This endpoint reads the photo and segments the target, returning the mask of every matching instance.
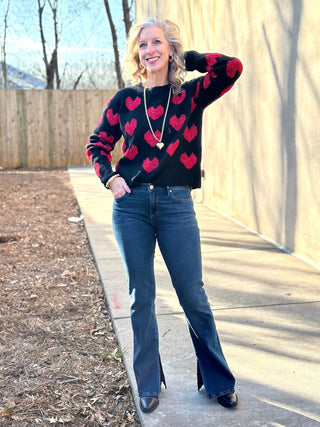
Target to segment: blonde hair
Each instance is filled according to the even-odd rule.
[[[132,83],[140,83],[146,79],[147,73],[146,69],[141,64],[139,58],[139,39],[142,30],[148,27],[156,26],[162,29],[167,40],[173,52],[172,59],[169,63],[168,72],[168,79],[174,93],[176,94],[180,92],[182,82],[184,81],[185,73],[184,53],[180,33],[179,27],[171,21],[153,18],[150,18],[144,22],[131,27],[127,42],[127,51],[124,60],[125,69],[124,70]]]

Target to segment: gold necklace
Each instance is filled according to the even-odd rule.
[[[165,113],[163,121],[162,128],[160,136],[160,139],[158,139],[153,130],[147,111],[146,92],[146,87],[144,87],[144,105],[145,113],[148,123],[150,130],[154,138],[158,141],[156,144],[157,148],[161,150],[163,148],[164,144],[162,141],[162,138],[165,124],[167,116],[169,106],[170,102],[171,92],[171,85],[170,87],[167,104]]]

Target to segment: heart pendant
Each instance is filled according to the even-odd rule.
[[[163,148],[164,144],[163,142],[158,142],[156,145],[158,148],[159,149],[161,150]]]

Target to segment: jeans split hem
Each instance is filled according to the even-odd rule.
[[[146,397],[159,397],[160,395],[160,393],[158,392],[145,392],[143,393],[139,393],[139,397],[141,398]]]
[[[220,397],[224,395],[230,394],[235,392],[235,389],[229,389],[231,390],[227,390],[222,392],[211,394],[207,394],[208,398],[210,399],[214,399]]]

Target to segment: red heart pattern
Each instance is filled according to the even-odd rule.
[[[163,115],[164,111],[163,107],[160,105],[156,108],[152,107],[148,108],[147,112],[149,117],[153,120],[157,120],[159,118]]]
[[[133,160],[136,156],[138,154],[138,150],[137,146],[133,145],[124,153],[124,157],[125,157],[130,160]]]
[[[188,142],[191,142],[197,135],[198,131],[196,126],[195,125],[191,125],[193,126],[189,129],[187,126],[186,128],[183,134],[183,135]]]
[[[110,153],[107,153],[103,151],[100,151],[100,154],[103,156],[107,157],[108,162],[110,162],[111,164],[112,158],[112,157]]]
[[[144,140],[152,147],[155,147],[158,141],[155,139],[150,131],[147,131],[144,136]],[[156,129],[155,134],[158,139],[160,139],[161,134],[159,130],[157,130]]]
[[[176,150],[179,145],[180,141],[178,140],[177,139],[174,143],[170,143],[167,148],[167,150],[166,150],[169,155],[172,156]]]
[[[235,60],[230,61],[227,63],[226,72],[228,76],[229,77],[233,79],[237,71],[240,75],[241,73],[243,68],[242,64],[239,60],[233,59]]]
[[[217,63],[217,58],[221,58],[222,55],[221,54],[213,53],[214,54],[209,54],[205,55],[206,60],[209,66],[212,66]]]
[[[210,75],[208,74],[206,74],[203,80],[203,85],[204,89],[207,89],[210,85]]]
[[[96,147],[100,147],[106,150],[111,151],[111,146],[107,144],[105,144],[101,141],[96,141],[98,142],[94,143],[95,148]]]
[[[182,127],[185,121],[186,116],[182,114],[179,118],[175,115],[170,118],[170,122],[169,122],[172,127],[177,131],[179,131]]]
[[[185,153],[184,153],[180,156],[180,160],[181,162],[188,170],[192,168],[197,162],[197,158],[193,153],[189,156]]]
[[[193,97],[191,100],[191,114],[193,112],[196,107],[197,104],[195,102]]]
[[[108,109],[106,115],[107,119],[111,126],[114,126],[120,123],[120,118],[118,113],[113,114],[113,113],[112,109]]]
[[[129,134],[131,136],[133,135],[134,131],[135,130],[137,125],[137,121],[136,119],[132,119],[131,121],[126,123],[125,126],[125,132]]]
[[[133,101],[131,97],[127,97],[125,101],[125,104],[127,108],[131,111],[135,110],[140,104],[141,102],[141,98],[137,96]]]
[[[172,101],[175,105],[177,105],[183,102],[183,101],[186,97],[186,92],[184,89],[180,94],[173,96]]]
[[[91,161],[92,153],[90,149],[86,149],[86,155],[90,163],[91,163]]]
[[[114,139],[115,138],[111,135],[112,136],[108,136],[106,132],[100,132],[99,134],[99,138],[103,141],[108,143],[112,143]]]
[[[159,162],[157,158],[156,157],[151,160],[148,158],[145,159],[142,165],[143,169],[148,173],[150,173],[158,166]]]

